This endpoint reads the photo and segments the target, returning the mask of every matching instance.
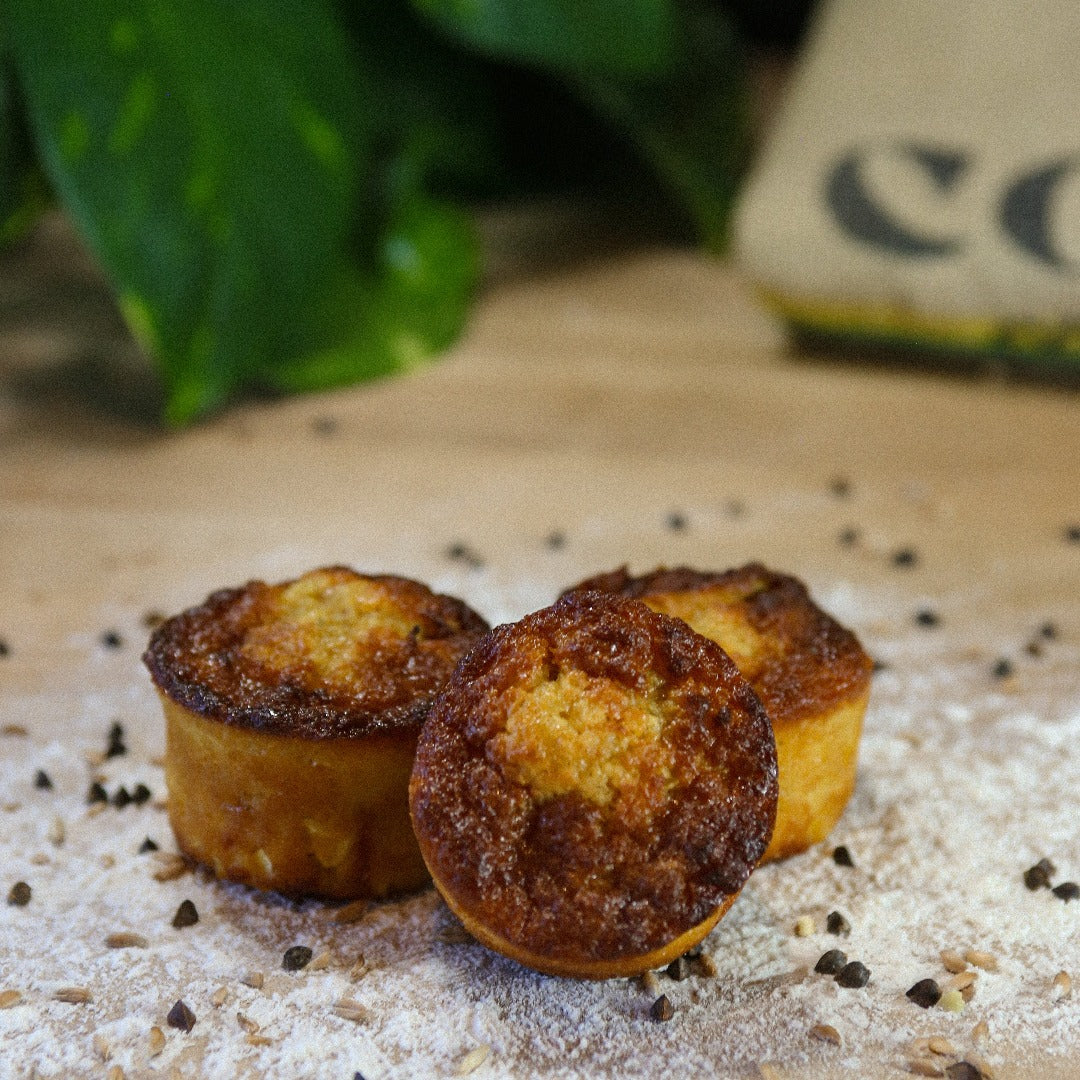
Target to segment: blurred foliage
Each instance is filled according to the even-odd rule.
[[[479,273],[480,253],[470,208],[482,202],[561,191],[617,194],[635,186],[689,218],[705,246],[720,250],[747,140],[739,39],[728,8],[702,0],[395,0],[368,6],[321,0],[184,0],[7,0],[0,10],[0,242],[15,238],[54,200],[61,204],[106,272],[124,316],[163,376],[165,423],[181,426],[220,408],[242,392],[314,390],[408,369],[450,345],[466,320]]]

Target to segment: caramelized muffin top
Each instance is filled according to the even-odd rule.
[[[165,621],[152,635],[144,660],[158,688],[174,702],[200,715],[238,726],[303,737],[354,736],[418,727],[435,695],[461,657],[488,625],[458,599],[436,594],[418,582],[390,575],[362,575],[340,566],[314,570],[293,581],[272,585],[255,580],[242,587],[215,592],[202,604]]]
[[[775,815],[777,791],[775,747],[768,719],[752,690],[722,650],[687,627],[632,600],[584,592],[489,633],[463,661],[434,705],[421,733],[409,792],[414,826],[432,876],[454,906],[518,949],[545,958],[605,960],[636,956],[664,945],[701,922],[742,886],[768,844]]]
[[[683,620],[693,629],[721,645],[755,689],[776,728],[821,713],[866,692],[870,681],[872,663],[854,635],[816,606],[801,581],[755,563],[721,573],[706,573],[687,568],[662,568],[634,578],[625,567],[587,579],[567,592],[596,591],[638,598],[655,610]]]

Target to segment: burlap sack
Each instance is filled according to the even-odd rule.
[[[1053,363],[1080,364],[1080,2],[1076,0],[826,0],[819,10],[783,107],[738,205],[734,225],[734,256],[768,301],[797,331],[928,348],[1018,356]]]

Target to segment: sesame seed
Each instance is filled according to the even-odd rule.
[[[826,928],[829,933],[836,935],[845,937],[850,935],[851,931],[851,924],[839,911],[833,911],[828,914],[826,921]]]
[[[907,1063],[907,1070],[914,1075],[933,1077],[940,1077],[944,1076],[944,1071],[942,1066],[931,1058],[917,1057],[910,1059]]]
[[[1025,872],[1023,876],[1024,883],[1029,890],[1035,891],[1041,888],[1049,888],[1051,879],[1056,872],[1054,864],[1047,858],[1042,858]]]
[[[34,778],[34,787],[39,790],[51,790],[54,786],[50,777],[44,770],[38,769]]]
[[[296,945],[287,949],[283,955],[282,967],[287,971],[298,971],[306,967],[311,961],[313,953],[309,947]]]
[[[971,1038],[973,1042],[980,1043],[986,1042],[989,1038],[989,1026],[985,1020],[979,1020],[973,1027],[971,1033]]]
[[[185,899],[180,904],[172,920],[172,927],[179,929],[189,927],[196,924],[199,920],[199,916],[196,908],[193,902],[189,899]]]
[[[153,857],[155,862],[154,879],[160,882],[167,882],[177,879],[190,871],[191,866],[183,856],[177,853],[163,852],[156,852]]]
[[[1056,999],[1071,998],[1072,986],[1071,978],[1067,971],[1062,970],[1055,975],[1052,984],[1052,996]]]
[[[238,1024],[248,1033],[253,1033],[258,1031],[260,1026],[257,1022],[248,1017],[243,1013],[238,1011],[236,1015]]]
[[[307,970],[314,971],[324,970],[329,967],[333,959],[332,954],[329,950],[325,950],[314,956],[307,966]]]
[[[249,987],[256,989],[262,989],[265,979],[264,973],[260,971],[249,971],[240,976],[240,982]]]
[[[63,819],[58,816],[54,816],[51,822],[48,830],[47,837],[52,844],[57,847],[62,846],[66,838],[66,827]]]
[[[809,915],[801,915],[796,921],[794,925],[794,932],[797,937],[807,937],[813,935],[816,931],[816,924],[814,918]]]
[[[643,990],[653,996],[658,996],[660,985],[658,977],[654,971],[645,971],[639,978],[639,984]]]
[[[53,1000],[71,1004],[85,1004],[90,1003],[93,999],[90,990],[84,987],[63,987],[54,992],[53,996]]]
[[[842,1040],[840,1035],[836,1028],[830,1025],[821,1023],[814,1025],[810,1030],[809,1035],[817,1040],[830,1043],[837,1046],[841,1045]]]
[[[219,1008],[224,1004],[228,997],[228,988],[222,985],[213,992],[210,999],[211,1005],[215,1008]]]
[[[718,974],[718,969],[715,962],[711,956],[703,952],[694,961],[697,973],[703,977],[710,978],[714,977]]]
[[[182,1000],[178,1000],[169,1011],[166,1018],[168,1026],[187,1032],[192,1030],[196,1022],[196,1016],[188,1006]]]
[[[22,999],[22,995],[21,991],[13,989],[0,991],[0,1009],[5,1009],[13,1007],[19,1003]]]
[[[918,556],[916,552],[913,548],[901,548],[894,552],[892,556],[892,564],[898,568],[909,568],[915,566],[918,561]]]
[[[131,948],[144,948],[148,946],[148,940],[143,936],[136,933],[128,932],[116,932],[108,935],[105,940],[106,947],[114,949]]]
[[[482,1044],[469,1051],[458,1064],[456,1071],[456,1075],[467,1075],[479,1068],[489,1057],[491,1051],[489,1046]]]
[[[666,1022],[672,1019],[674,1015],[674,1008],[669,998],[665,994],[661,994],[652,1004],[650,1008],[650,1016],[655,1020],[661,1022]]]
[[[967,962],[958,950],[948,949],[940,952],[940,958],[943,965],[948,972],[955,974],[966,970],[967,966]]]
[[[906,991],[906,996],[917,1005],[925,1009],[934,1006],[939,1002],[942,992],[937,982],[930,977],[917,982]]]
[[[162,1029],[159,1026],[155,1025],[150,1028],[148,1037],[149,1051],[150,1056],[156,1056],[162,1052],[166,1045],[166,1037]]]
[[[368,1022],[372,1017],[371,1010],[354,999],[348,998],[342,998],[335,1002],[332,1008],[333,1013],[340,1018],[356,1023]]]
[[[841,986],[847,988],[860,988],[866,985],[870,978],[870,970],[859,961],[850,961],[835,975],[835,981]]]
[[[1071,901],[1080,897],[1080,885],[1071,881],[1067,881],[1055,886],[1052,890],[1053,894],[1066,902]]]
[[[998,969],[998,963],[996,957],[992,954],[985,951],[973,949],[969,949],[964,953],[964,957],[968,962],[974,966],[990,972],[996,972]]]
[[[123,1068],[118,1065],[113,1065],[108,1070],[106,1074],[106,1080],[125,1080],[125,1074]]]
[[[854,867],[853,859],[849,850],[845,845],[840,845],[833,849],[832,856],[835,864],[842,867]]]
[[[961,991],[965,990],[974,984],[978,977],[978,973],[969,969],[951,975],[944,985],[946,989],[953,989]]]
[[[104,1036],[99,1033],[95,1033],[92,1040],[92,1045],[95,1053],[103,1062],[108,1060],[111,1055],[111,1049],[108,1042]]]
[[[931,1052],[940,1056],[954,1056],[958,1052],[951,1042],[943,1036],[936,1035],[930,1037],[927,1041],[927,1047]]]
[[[836,949],[824,952],[815,965],[814,971],[819,974],[836,975],[847,965],[847,956],[843,951]]]

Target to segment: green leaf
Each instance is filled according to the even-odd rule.
[[[358,170],[368,162],[363,121],[371,106],[345,37],[325,0],[250,0],[243,4],[195,0],[173,5],[155,0],[82,0],[78,5],[6,0],[14,54],[43,163],[57,192],[109,275],[127,319],[161,366],[167,393],[165,418],[176,425],[198,417],[271,369],[309,350],[321,331],[312,317],[341,263],[368,178]]]
[[[0,39],[0,246],[5,245],[24,233],[37,219],[50,202],[47,185],[35,162],[31,143],[22,121],[22,111],[10,63],[4,45],[4,41]]]
[[[643,74],[662,70],[668,63],[673,36],[673,20],[670,0],[413,0],[415,7],[455,37],[473,47],[502,58],[574,73]]]
[[[479,272],[479,247],[469,216],[455,207],[419,196],[410,196],[398,207],[379,242],[377,263],[364,274],[353,265],[341,267],[335,285],[321,307],[321,318],[330,338],[324,348],[265,372],[266,385],[278,391],[291,392],[318,389],[414,368],[453,342],[464,324]]]
[[[746,160],[749,130],[742,55],[732,22],[719,8],[688,0],[681,5],[675,57],[668,71],[649,79],[623,79],[593,74],[576,81],[584,98],[633,142],[661,179],[688,210],[706,247],[719,253],[726,248],[731,207]]]

